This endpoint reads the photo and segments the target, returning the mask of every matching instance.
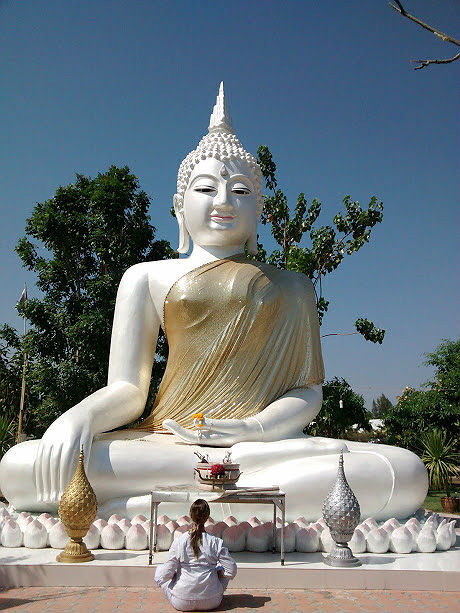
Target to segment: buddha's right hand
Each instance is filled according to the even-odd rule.
[[[82,415],[77,405],[55,420],[46,431],[39,444],[34,466],[34,473],[37,501],[57,503],[75,471],[80,450],[83,445],[86,467],[88,462],[94,433],[93,433],[88,415]]]

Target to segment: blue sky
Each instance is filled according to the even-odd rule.
[[[418,386],[431,375],[422,365],[423,355],[445,337],[455,338],[459,332],[458,183],[458,86],[460,63],[413,71],[409,59],[452,56],[457,50],[395,13],[384,0],[356,1],[206,1],[134,2],[83,0],[60,2],[0,2],[0,21],[2,54],[0,75],[2,130],[0,203],[2,215],[0,238],[1,272],[0,321],[22,326],[14,307],[26,279],[33,295],[33,276],[22,269],[13,248],[35,203],[51,197],[58,186],[73,182],[76,172],[93,176],[114,164],[128,164],[152,199],[151,216],[159,236],[177,242],[175,222],[169,213],[179,163],[204,134],[220,80],[224,79],[236,133],[248,150],[255,153],[259,144],[268,144],[277,163],[279,182],[293,201],[302,190],[310,201],[315,196],[323,203],[322,223],[330,223],[346,193],[365,205],[375,193],[385,204],[384,222],[375,230],[371,243],[349,259],[322,286],[331,306],[321,333],[352,331],[356,317],[367,316],[388,331],[382,347],[367,343],[360,336],[328,337],[322,341],[327,376],[343,376],[369,401],[383,392],[393,400],[405,385]],[[406,10],[459,38],[459,5],[457,1],[405,0]]]

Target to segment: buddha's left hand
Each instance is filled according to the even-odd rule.
[[[237,419],[212,419],[204,417],[204,421],[203,428],[198,431],[184,428],[178,424],[175,420],[167,419],[162,422],[164,427],[181,438],[184,441],[191,444],[195,444],[222,447],[227,447],[243,441],[261,441],[261,430],[259,425],[256,420],[249,418],[243,420]]]

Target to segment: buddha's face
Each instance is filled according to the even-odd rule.
[[[196,165],[193,170],[183,200],[183,213],[185,225],[194,242],[201,246],[225,247],[230,246],[240,247],[256,232],[258,217],[257,196],[255,188],[247,166],[242,162],[235,160],[230,160],[224,164],[220,161],[213,158],[207,158]]]

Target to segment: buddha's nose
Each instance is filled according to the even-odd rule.
[[[230,203],[226,189],[220,189],[214,199],[213,204],[216,209],[221,210],[228,210],[233,208],[232,204]]]

